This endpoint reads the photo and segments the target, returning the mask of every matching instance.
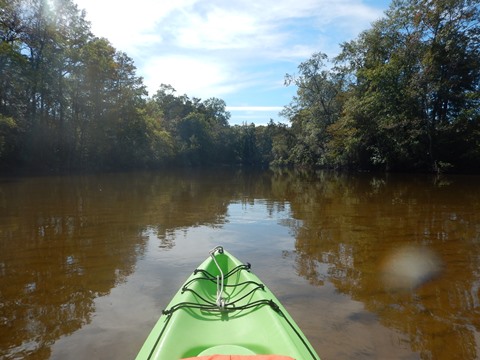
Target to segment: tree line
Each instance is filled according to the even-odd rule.
[[[333,167],[375,168],[390,171],[408,170],[421,171],[480,171],[480,6],[477,0],[394,0],[383,18],[372,24],[371,28],[361,33],[355,40],[341,44],[340,54],[330,61],[325,54],[317,53],[299,66],[299,75],[286,75],[286,83],[298,86],[297,95],[284,111],[284,115],[290,119],[295,139],[290,161],[297,164]]]
[[[385,16],[352,41],[341,44],[341,53],[332,60],[320,52],[298,65],[298,73],[285,76],[285,84],[297,86],[297,94],[281,113],[290,121],[290,126],[272,121],[266,126],[245,125],[230,126],[225,102],[219,98],[201,99],[178,94],[171,85],[161,85],[153,96],[149,96],[131,58],[114,48],[108,40],[94,36],[82,10],[71,0],[0,0],[0,168],[8,170],[23,168],[44,171],[61,171],[139,169],[181,165],[196,166],[240,165],[247,166],[290,166],[363,169],[438,171],[478,171],[480,167],[480,50],[479,4],[472,0],[394,0]]]
[[[172,86],[162,85],[156,94],[149,98],[141,77],[137,76],[133,60],[126,54],[115,49],[107,39],[94,37],[83,12],[70,0],[0,0],[0,163],[3,169],[23,168],[46,171],[102,170],[159,167],[180,162],[189,165],[202,165],[227,161],[238,154],[232,154],[235,139],[227,136],[229,115],[222,100],[214,98],[205,100],[176,95]]]

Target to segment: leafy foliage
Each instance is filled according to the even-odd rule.
[[[478,171],[480,167],[478,128],[479,124],[480,52],[480,13],[478,2],[465,0],[461,1],[395,0],[386,13],[386,17],[373,24],[371,29],[364,31],[356,40],[342,44],[342,51],[333,61],[334,67],[320,71],[325,55],[317,54],[299,66],[300,78],[294,81],[298,88],[297,96],[285,112],[290,119],[297,140],[295,148],[298,154],[294,162],[333,167],[343,166],[366,168],[382,168],[388,170],[410,170],[439,171],[447,169]],[[291,84],[293,76],[288,75],[286,79]]]
[[[108,40],[93,36],[84,13],[70,0],[0,0],[0,167],[7,169],[25,168],[46,171],[110,170],[171,166],[215,166],[229,164],[248,166],[286,166],[430,171],[480,171],[480,10],[477,0],[394,0],[384,18],[376,22],[354,40],[341,44],[341,53],[332,60],[319,51],[298,66],[298,74],[285,76],[285,84],[297,86],[297,94],[280,114],[290,120],[291,126],[271,122],[266,126],[230,126],[225,102],[219,98],[201,99],[178,94],[171,85],[161,85],[155,94],[149,97],[132,59],[112,46]]]

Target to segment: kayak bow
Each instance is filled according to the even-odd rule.
[[[210,252],[210,256],[196,269],[173,298],[158,320],[137,356],[137,360],[153,359],[168,360],[176,360],[189,358],[202,359],[294,359],[320,359],[300,329],[275,296],[250,270],[250,264],[244,264],[221,247],[217,247]]]

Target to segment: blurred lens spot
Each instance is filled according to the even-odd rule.
[[[381,270],[384,284],[387,290],[394,291],[406,291],[416,289],[428,281],[436,277],[441,273],[442,267],[442,263],[439,257],[432,251],[423,247],[408,246],[397,250],[387,256],[382,264]]]

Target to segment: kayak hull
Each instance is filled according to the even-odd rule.
[[[249,269],[249,267],[221,248],[214,252],[203,262],[187,280],[171,301],[151,332],[137,356],[137,360],[151,359],[174,360],[192,357],[218,354],[233,355],[259,355],[273,354],[289,356],[295,359],[319,359],[310,343],[272,292]]]

